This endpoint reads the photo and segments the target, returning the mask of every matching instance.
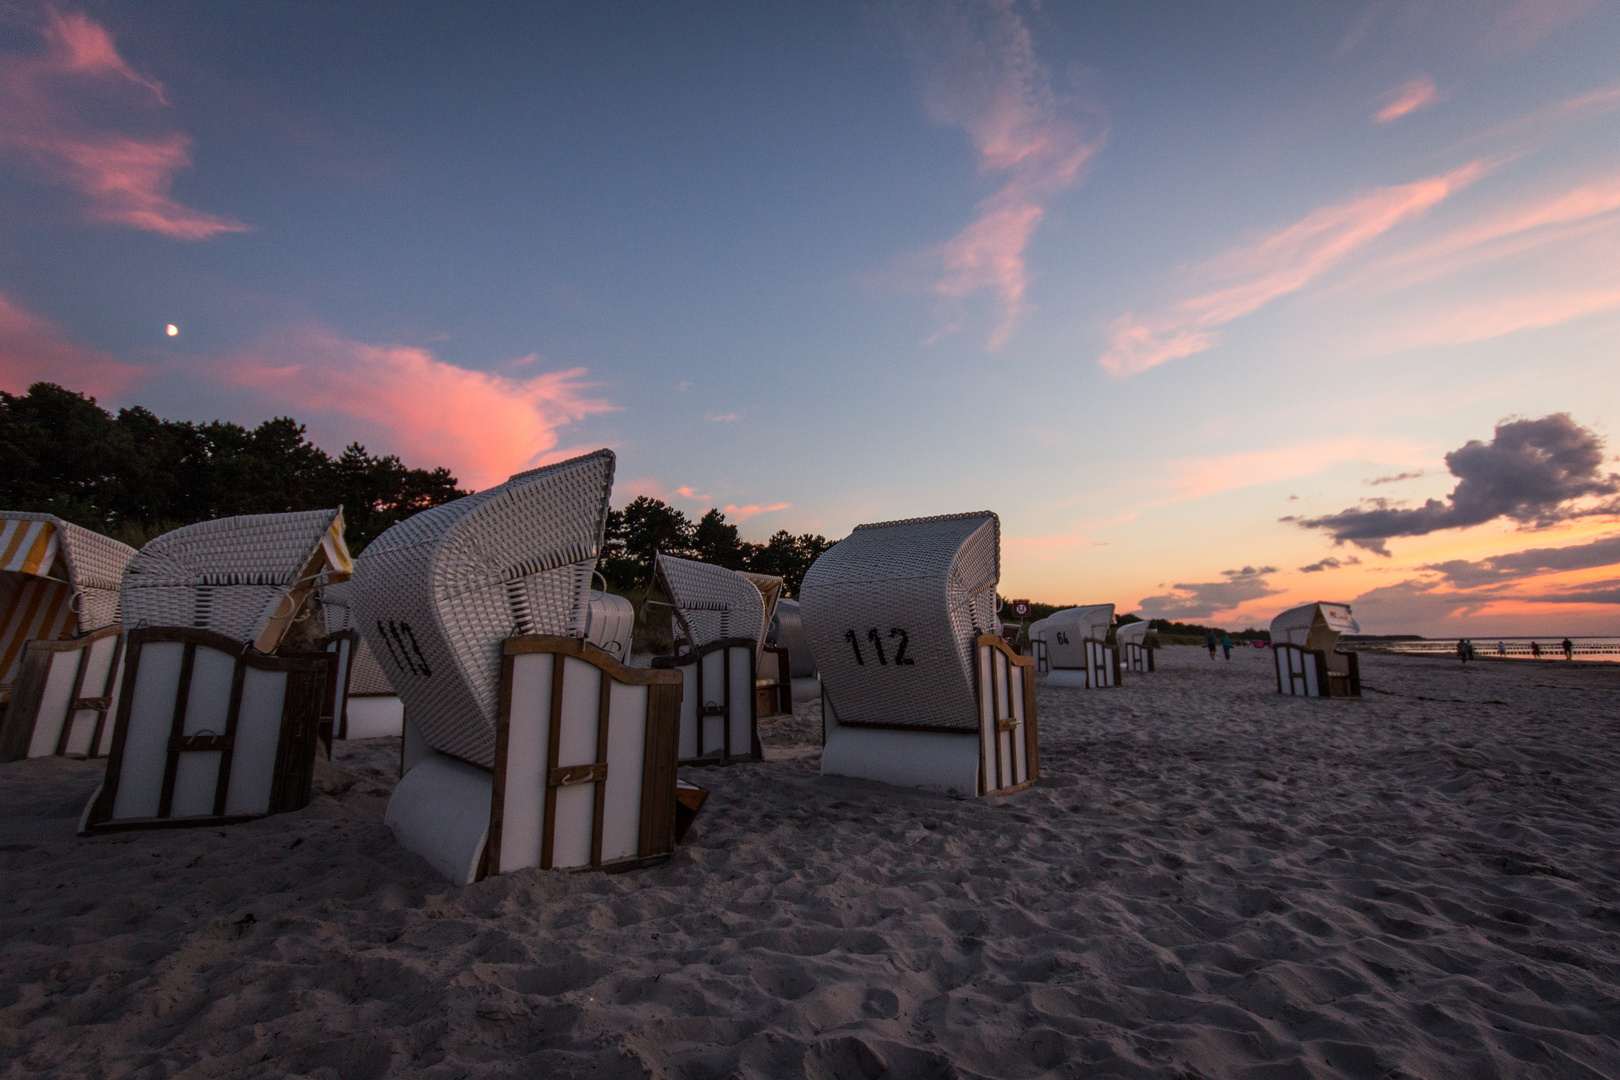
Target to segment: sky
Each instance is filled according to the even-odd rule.
[[[1003,595],[1241,627],[1314,599],[1351,602],[1366,633],[1620,634],[1620,50],[1620,3],[1591,0],[1408,0],[1149,5],[980,2],[395,5],[183,2],[53,5],[0,0],[0,389],[17,394],[39,379],[179,420],[298,418],[329,452],[356,441],[418,467],[449,466],[467,488],[604,445],[618,453],[615,503],[656,495],[694,516],[718,506],[753,540],[783,529],[839,538],[857,523],[990,508],[1001,516]]]

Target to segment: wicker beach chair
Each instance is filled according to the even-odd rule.
[[[1045,634],[1047,619],[1040,619],[1031,623],[1027,629],[1027,633],[1030,649],[1029,654],[1034,661],[1035,670],[1038,674],[1047,673],[1050,669],[1048,645]]]
[[[807,643],[821,677],[824,732],[822,774],[850,776],[965,795],[984,795],[1019,790],[1040,776],[1032,659],[1017,655],[998,634],[996,588],[999,578],[999,520],[993,513],[981,512],[862,525],[821,556],[806,575],[798,593]]]
[[[1352,651],[1340,651],[1335,647],[1342,633],[1360,633],[1349,604],[1314,602],[1282,612],[1272,620],[1270,633],[1279,693],[1291,696],[1342,698],[1361,698],[1361,689],[1358,654]]]
[[[1141,673],[1151,673],[1156,670],[1154,646],[1150,642],[1150,624],[1146,619],[1122,625],[1115,628],[1115,637],[1123,670]]]
[[[108,751],[112,726],[108,719],[118,691],[123,643],[118,606],[119,581],[135,550],[115,540],[47,514],[0,512],[0,699],[5,713],[0,723],[0,762],[51,755],[102,756]]]
[[[782,579],[760,575],[746,575],[725,568],[659,554],[654,569],[674,608],[674,616],[684,642],[675,656],[655,658],[654,667],[679,671],[683,680],[680,734],[681,764],[721,764],[763,758],[757,730],[763,690],[766,715],[780,712],[781,686],[779,675],[762,681],[758,669],[767,627],[767,601],[774,610]],[[774,653],[771,658],[773,672],[781,667]]]
[[[516,475],[504,484],[421,513],[388,529],[358,557],[353,584],[355,621],[405,704],[404,773],[384,817],[401,843],[458,884],[528,866],[547,868],[621,867],[666,857],[674,847],[676,737],[681,679],[675,672],[630,669],[587,640],[592,576],[603,540],[615,455],[604,450]]]
[[[1089,689],[1116,687],[1120,684],[1119,650],[1106,641],[1114,616],[1114,604],[1073,607],[1061,610],[1048,617],[1043,628],[1050,668],[1046,686]]]
[[[404,720],[403,704],[367,641],[359,634],[353,611],[353,584],[346,582],[324,588],[321,592],[322,613],[327,634],[321,645],[345,656],[346,692],[336,716],[335,738],[342,740],[399,737],[403,734]]]
[[[628,599],[605,591],[592,593],[587,609],[585,640],[604,651],[620,663],[629,663],[635,619],[634,607]]]
[[[767,634],[767,652],[774,648],[787,651],[792,701],[818,701],[820,694],[819,677],[804,634],[801,610],[797,600],[783,598],[779,600]]]
[[[311,591],[346,579],[352,567],[344,539],[341,509],[245,516],[199,523],[162,535],[146,545],[125,567],[120,600],[127,627],[123,681],[105,781],[86,808],[80,831],[228,823],[300,808],[309,801],[316,750],[324,723],[329,723],[340,657],[326,652],[271,656]]]

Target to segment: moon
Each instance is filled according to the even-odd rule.
[[[177,336],[179,332],[179,328],[176,325],[171,323],[166,325],[166,331],[167,336]]]

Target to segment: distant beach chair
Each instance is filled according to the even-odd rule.
[[[1027,629],[1030,651],[1029,655],[1033,658],[1035,671],[1039,674],[1050,672],[1049,646],[1045,636],[1046,619],[1040,619],[1031,623]]]
[[[1148,640],[1150,633],[1150,624],[1146,619],[1135,622],[1121,625],[1115,628],[1116,645],[1120,652],[1122,665],[1125,671],[1144,673],[1155,672],[1155,650]]]
[[[1284,611],[1272,620],[1270,632],[1279,692],[1291,696],[1343,698],[1360,698],[1361,688],[1358,653],[1337,651],[1336,645],[1342,633],[1360,633],[1349,604],[1315,602]]]
[[[791,694],[791,676],[784,687],[777,654],[770,655],[772,675],[762,679],[759,669],[769,619],[779,599],[781,578],[749,575],[716,566],[660,554],[655,559],[655,573],[671,601],[683,641],[675,656],[654,658],[654,667],[679,671],[683,680],[680,733],[681,764],[722,764],[763,758],[757,731],[759,716],[780,713],[784,688]]]
[[[1026,787],[1040,776],[1033,659],[1017,655],[998,634],[996,588],[999,578],[999,519],[989,511],[861,525],[819,558],[806,575],[799,593],[805,634],[822,681],[823,733],[822,774],[848,776],[963,795],[1002,794]]]
[[[767,653],[775,649],[787,654],[791,688],[791,700],[796,701],[810,701],[819,699],[820,691],[819,676],[804,633],[800,606],[795,599],[780,599],[766,636],[768,640]]]
[[[635,618],[634,607],[627,598],[607,592],[605,588],[599,592],[593,591],[588,604],[584,639],[621,663],[629,664]]]
[[[353,610],[353,584],[345,582],[324,588],[321,592],[322,611],[327,635],[324,643],[327,648],[346,653],[347,688],[336,716],[335,737],[340,741],[403,736],[404,707],[376,655],[358,629]]]
[[[126,545],[48,514],[0,511],[0,700],[5,713],[0,721],[0,762],[55,755],[95,757],[108,753],[113,725],[107,721],[119,692],[123,643],[118,604],[120,576],[136,550]]]
[[[676,755],[681,683],[679,673],[630,668],[586,639],[594,571],[602,543],[616,459],[604,450],[516,475],[497,487],[419,513],[384,532],[356,560],[353,595],[357,624],[405,705],[404,772],[384,816],[399,842],[457,884],[523,868],[625,868],[668,857],[676,842]]]
[[[344,541],[341,509],[243,516],[189,525],[155,538],[128,562],[122,579],[121,606],[127,628],[124,671],[105,780],[86,808],[80,832],[178,825],[223,824],[301,808],[309,801],[315,756],[339,660],[333,652],[271,656],[312,590],[345,579],[353,567]]]
[[[1114,616],[1114,604],[1073,607],[1061,610],[1048,617],[1043,628],[1050,664],[1046,686],[1090,689],[1116,687],[1120,684],[1120,662],[1118,649],[1106,641]]]

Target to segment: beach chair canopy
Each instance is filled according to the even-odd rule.
[[[762,644],[767,624],[765,591],[754,581],[756,577],[775,584],[775,593],[779,596],[782,579],[756,575],[747,575],[717,566],[660,554],[655,559],[656,572],[675,609],[675,615],[694,650],[724,638],[743,638]]]
[[[1031,641],[1038,640],[1045,640],[1045,630],[1048,620],[1043,618],[1030,623],[1027,629],[1027,635]]]
[[[796,600],[781,599],[778,604],[767,635],[775,644],[789,650],[792,678],[813,678],[817,673],[804,632],[800,605]]]
[[[0,511],[0,697],[9,692],[16,679],[25,643],[34,640],[51,640],[89,633],[119,622],[119,580],[136,549],[48,514]]]
[[[799,595],[806,639],[828,696],[844,723],[977,732],[978,725],[975,673],[977,636],[999,631],[996,590],[999,577],[999,519],[988,511],[862,525],[822,555],[806,574]]]
[[[762,646],[774,619],[776,610],[781,601],[784,583],[780,576],[762,574],[746,571],[739,571],[740,575],[753,584],[759,592],[764,606],[764,629],[759,639]]]
[[[1349,604],[1325,602],[1313,602],[1283,612],[1273,619],[1270,627],[1271,641],[1331,652],[1342,633],[1359,633],[1360,629]]]
[[[1113,604],[1070,607],[1061,610],[1048,617],[1043,628],[1046,639],[1050,642],[1056,632],[1062,631],[1077,647],[1082,639],[1105,640],[1108,630],[1112,626],[1115,608]]]
[[[345,541],[341,507],[303,512],[239,516],[198,523],[165,533],[145,545],[124,569],[121,596],[124,623],[128,628],[165,626],[206,629],[255,646],[263,654],[274,650],[308,595],[318,587],[346,580],[353,566]]]
[[[615,466],[614,454],[607,449],[518,474],[499,486],[422,512],[395,525],[374,540],[356,560],[352,606],[359,629],[403,701],[412,723],[430,747],[488,769],[493,766],[503,642],[510,637],[536,634],[584,637],[593,572],[601,549]]]
[[[1116,640],[1119,646],[1123,647],[1129,644],[1142,644],[1150,631],[1150,623],[1146,619],[1122,625],[1115,628]]]

